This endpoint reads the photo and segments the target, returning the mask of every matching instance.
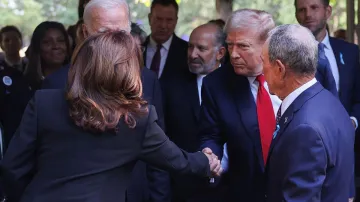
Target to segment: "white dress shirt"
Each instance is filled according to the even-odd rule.
[[[172,43],[173,35],[166,41],[166,42],[162,44],[162,47],[160,51],[161,57],[160,65],[159,69],[158,78],[160,78],[164,69],[165,64],[167,59],[168,54],[171,43]],[[150,35],[150,40],[147,46],[146,53],[146,65],[150,70],[152,61],[157,49],[157,43],[153,40],[151,36]]]
[[[202,87],[203,79],[206,75],[197,75],[197,81],[198,93],[200,105],[201,105],[202,99],[201,95],[201,91]]]
[[[313,79],[309,81],[300,87],[295,90],[286,97],[283,101],[281,107],[281,117],[284,114],[287,109],[299,95],[312,86],[317,82],[316,78],[313,78]]]
[[[248,78],[250,85],[251,91],[253,95],[255,103],[256,103],[258,90],[259,86],[259,82],[256,79],[256,77],[248,77]],[[270,99],[271,99],[274,111],[274,116],[276,119],[276,115],[279,108],[282,102],[276,95],[271,95],[270,93]],[[223,170],[226,171],[228,170],[228,159],[227,148],[227,144],[226,142],[224,146],[223,159],[222,157],[221,163]],[[267,83],[268,82],[264,82],[264,86],[267,91],[268,93],[269,91]]]
[[[339,80],[340,80],[339,71],[337,64],[336,58],[334,54],[333,50],[330,43],[330,40],[328,32],[327,31],[325,38],[323,39],[321,43],[323,43],[325,46],[325,55],[327,58],[329,62],[332,73],[336,84],[337,91],[341,90],[340,89],[340,85]],[[358,120],[354,117],[350,117],[355,123],[355,129],[357,129],[358,125]]]

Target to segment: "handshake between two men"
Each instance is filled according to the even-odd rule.
[[[213,176],[220,176],[223,171],[223,169],[221,165],[221,161],[217,158],[219,157],[215,155],[210,148],[204,148],[202,151],[207,157],[209,160],[210,170]]]

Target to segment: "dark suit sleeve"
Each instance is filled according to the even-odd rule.
[[[0,165],[1,179],[2,186],[6,195],[9,199],[9,201],[17,201],[21,197],[24,190],[31,180],[33,176],[36,158],[35,152],[36,148],[37,130],[36,94],[34,97],[28,104],[23,115],[23,117],[19,127],[16,132],[11,141],[7,151]]]
[[[149,198],[150,196],[149,202],[171,202],[171,188],[170,177],[169,173],[154,166],[147,164],[146,163],[147,167],[146,172],[148,180],[149,194]],[[158,115],[158,119],[157,123],[164,131],[165,129],[164,116],[161,90],[159,80],[155,77],[154,81],[153,90],[153,97],[152,95],[153,101],[152,103],[155,107]]]
[[[221,159],[223,154],[223,146],[225,142],[225,139],[222,133],[221,135],[219,119],[217,112],[217,108],[215,103],[212,97],[210,90],[209,90],[206,78],[205,77],[202,87],[202,101],[200,117],[200,123],[199,136],[201,143],[201,149],[208,147]]]
[[[359,54],[355,54],[356,56],[356,61],[354,69],[354,82],[355,80],[354,87],[352,103],[352,107],[350,115],[351,116],[355,117],[357,120],[359,125],[360,125],[360,85],[360,67]],[[356,47],[357,52],[355,53],[359,53],[359,49]],[[358,129],[357,130],[358,134],[360,130]],[[357,127],[359,128],[359,126]]]
[[[324,144],[318,132],[308,125],[303,124],[298,126],[293,130],[288,133],[288,136],[281,136],[283,143],[281,144],[286,146],[283,148],[279,162],[283,162],[284,170],[288,172],[284,174],[285,177],[282,184],[283,200],[288,202],[299,201],[304,201],[321,202],[321,191],[326,174],[327,160],[327,156]]]
[[[209,165],[208,158],[201,152],[192,153],[188,153],[182,150],[173,143],[169,139],[164,133],[162,129],[161,129],[156,122],[157,118],[156,112],[152,106],[149,112],[149,119],[147,128],[145,133],[141,155],[141,159],[148,163],[160,168],[168,171],[173,172],[184,174],[193,174],[205,177],[210,175]]]

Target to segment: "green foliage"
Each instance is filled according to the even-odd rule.
[[[27,44],[35,27],[43,21],[48,20],[58,21],[68,26],[76,23],[78,17],[77,12],[78,0],[0,0],[0,12],[2,15],[0,19],[0,26],[11,25],[17,25],[23,33],[25,45]],[[208,21],[217,18],[215,6],[215,0],[177,0],[180,8],[179,15],[178,24],[175,32],[180,36],[188,36],[195,27]],[[273,14],[277,24],[281,24],[296,23],[295,14],[295,10],[293,4],[293,0],[234,0],[233,9],[235,10],[241,8],[255,8],[265,10]],[[142,25],[142,26],[147,33],[150,33],[150,29],[147,16],[150,11],[151,0],[127,0],[129,4],[131,11],[132,20]],[[346,28],[346,0],[330,0],[333,7],[333,14],[329,22],[331,31],[341,28]]]

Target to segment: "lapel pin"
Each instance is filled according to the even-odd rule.
[[[287,123],[288,119],[288,117],[285,117],[284,123]]]
[[[276,128],[276,129],[273,135],[273,139],[275,139],[279,130],[280,130],[280,127],[277,123]]]
[[[340,51],[340,60],[341,64],[345,65],[344,58],[343,60],[343,55]]]
[[[0,66],[0,71],[4,70],[4,67],[2,66]]]
[[[12,79],[8,76],[4,76],[2,80],[3,80],[3,83],[7,86],[11,86],[12,84]]]

